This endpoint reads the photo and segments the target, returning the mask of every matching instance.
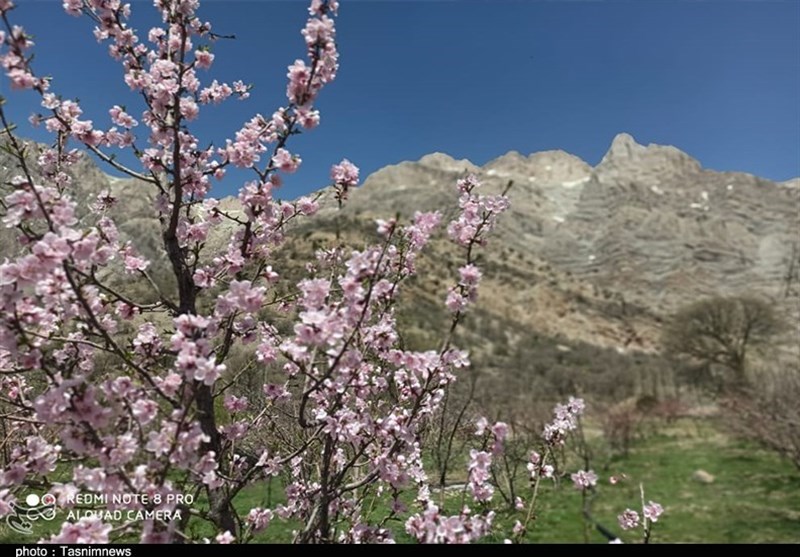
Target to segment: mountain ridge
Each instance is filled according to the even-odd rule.
[[[419,161],[387,166],[369,176],[352,196],[343,212],[355,217],[368,218],[398,212],[407,217],[416,209],[454,208],[453,184],[465,171],[472,171],[484,182],[486,191],[496,193],[512,181],[510,212],[501,219],[495,241],[586,282],[598,289],[613,292],[630,304],[651,308],[658,316],[665,316],[682,306],[704,296],[752,294],[783,300],[791,316],[798,316],[798,278],[785,277],[796,254],[800,216],[800,178],[781,184],[741,172],[720,172],[703,168],[696,159],[672,146],[639,145],[630,134],[617,134],[604,157],[595,167],[564,151],[554,150],[523,155],[513,150],[477,168],[460,168],[453,157],[439,153],[437,158],[451,163],[433,168]]]
[[[483,180],[485,193],[498,193],[512,180],[511,209],[501,219],[482,260],[488,271],[479,300],[483,311],[548,335],[603,346],[652,352],[658,349],[658,323],[681,306],[705,296],[754,294],[766,297],[782,307],[795,322],[800,322],[800,277],[789,275],[793,257],[800,257],[797,224],[800,220],[800,177],[780,184],[745,173],[705,170],[696,159],[672,146],[638,144],[630,134],[617,134],[602,160],[595,167],[561,149],[524,154],[512,151],[479,166],[440,152],[385,167],[368,176],[361,187],[354,189],[341,211],[329,191],[321,191],[321,213],[297,228],[298,236],[313,234],[341,218],[369,230],[374,219],[399,215],[407,220],[415,211],[442,209],[448,218],[457,212],[456,181],[469,171]],[[85,199],[108,187],[121,201],[115,214],[123,237],[148,244],[144,252],[151,256],[158,252],[158,226],[151,197],[131,195],[147,188],[131,179],[114,178],[101,173],[88,158],[77,167],[76,193]],[[438,262],[454,255],[441,237],[433,248]],[[444,296],[431,284],[418,286],[433,300]],[[0,178],[8,182],[10,161],[0,160]],[[221,246],[228,229],[223,227],[208,243]],[[297,240],[293,248],[310,256],[312,246]],[[0,233],[0,244],[14,245],[7,229]],[[235,198],[224,198],[219,203],[234,208]]]

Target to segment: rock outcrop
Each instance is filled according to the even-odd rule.
[[[511,210],[501,220],[490,250],[483,255],[489,270],[481,299],[486,311],[554,336],[606,346],[625,347],[634,339],[636,349],[655,350],[659,320],[682,305],[709,295],[757,294],[772,300],[797,324],[800,318],[800,178],[778,184],[748,174],[705,170],[696,159],[671,146],[640,145],[629,134],[618,134],[599,164],[593,167],[572,154],[555,150],[525,155],[512,151],[481,166],[440,153],[429,154],[416,161],[387,166],[367,177],[362,187],[353,191],[340,216],[365,223],[397,214],[408,219],[415,211],[443,209],[446,217],[456,214],[455,181],[467,173],[476,173],[488,192],[499,192],[513,181]],[[121,199],[114,214],[123,236],[141,244],[144,251],[158,251],[159,229],[149,189],[134,181],[111,178],[100,172],[88,158],[75,167],[75,192],[80,197],[89,199],[105,188]],[[329,195],[323,195],[320,220],[330,219],[341,214]],[[0,255],[12,253],[16,244],[9,230],[0,230]],[[0,153],[0,180],[7,182],[13,169],[7,154]],[[210,238],[208,243],[221,246],[225,238]]]

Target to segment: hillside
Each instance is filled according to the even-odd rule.
[[[561,150],[527,155],[511,151],[481,167],[440,153],[386,167],[369,176],[340,212],[327,195],[323,197],[323,208],[315,218],[292,228],[286,248],[276,257],[298,268],[320,243],[331,240],[339,228],[355,246],[372,236],[373,220],[399,214],[406,219],[416,210],[444,208],[446,214],[454,215],[456,198],[453,185],[466,172],[476,173],[488,191],[498,192],[513,180],[511,211],[502,218],[490,248],[481,252],[485,278],[465,339],[490,369],[534,365],[524,357],[533,346],[550,347],[551,357],[539,359],[539,371],[566,364],[564,355],[581,345],[580,369],[590,369],[598,356],[583,357],[598,352],[653,354],[658,351],[659,324],[679,306],[711,294],[759,294],[783,309],[793,326],[784,339],[788,351],[795,347],[800,319],[800,278],[797,273],[800,256],[800,189],[797,179],[779,184],[747,174],[706,170],[692,157],[671,146],[640,145],[629,135],[620,133],[596,168]],[[76,196],[85,199],[107,188],[120,199],[114,214],[122,234],[152,257],[158,252],[159,234],[151,195],[142,184],[107,176],[86,158],[75,169]],[[444,326],[443,300],[458,261],[455,248],[439,236],[421,265],[425,280],[412,283],[407,297],[414,302],[404,315],[410,335],[425,343],[427,329]],[[9,253],[15,244],[7,229],[0,232],[0,253]],[[0,153],[0,180],[8,182],[10,162]],[[223,245],[227,230],[223,228],[208,244]],[[153,261],[168,276],[163,258]],[[224,199],[221,203],[234,208],[236,199]]]

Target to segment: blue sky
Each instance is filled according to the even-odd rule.
[[[362,168],[362,177],[385,165],[439,151],[482,164],[510,150],[527,153],[562,148],[596,165],[617,132],[629,132],[641,143],[673,144],[694,156],[707,168],[748,172],[780,181],[800,175],[800,1],[483,1],[343,1],[337,25],[342,64],[339,77],[320,97],[321,126],[290,144],[304,160],[301,170],[287,179],[282,196],[293,197],[326,185],[329,166],[346,156]],[[300,31],[306,16],[305,1],[204,1],[200,16],[211,21],[216,31],[238,37],[215,44],[216,63],[207,78],[242,79],[256,86],[250,99],[205,109],[195,130],[204,142],[220,144],[256,111],[268,114],[284,103],[286,66],[304,52]],[[121,79],[122,72],[92,37],[90,21],[65,16],[56,0],[21,0],[12,20],[25,26],[36,39],[36,70],[54,76],[53,90],[69,98],[80,98],[86,113],[98,123],[108,123],[107,110],[114,102],[137,106]],[[36,105],[32,96],[11,92],[3,79],[0,91],[24,134],[43,140],[43,134],[28,130],[24,121]],[[134,24],[143,35],[155,21],[151,1],[133,0]],[[232,194],[249,175],[233,174],[214,191],[219,195]]]

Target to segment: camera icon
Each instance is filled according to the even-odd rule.
[[[25,501],[28,507],[36,507],[40,504],[47,506],[53,505],[57,502],[55,496],[49,493],[45,494],[40,498],[39,495],[31,493],[26,497]]]

